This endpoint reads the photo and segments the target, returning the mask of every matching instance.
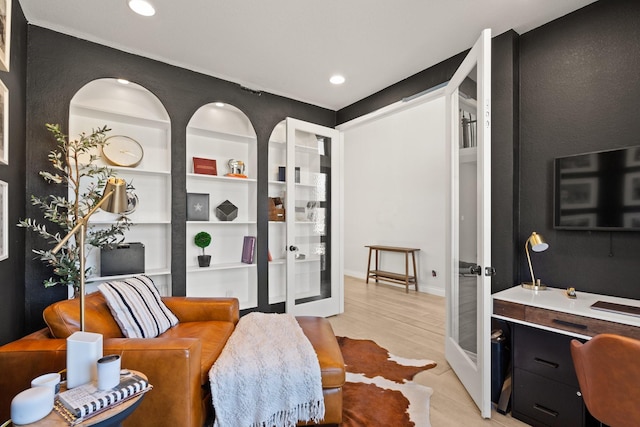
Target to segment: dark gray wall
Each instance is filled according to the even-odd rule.
[[[9,165],[0,165],[0,180],[7,182],[9,186],[9,211],[6,220],[8,224],[9,258],[0,262],[0,276],[2,280],[0,287],[0,344],[13,340],[23,335],[25,318],[24,313],[25,294],[24,289],[24,231],[14,225],[25,215],[25,117],[27,34],[25,17],[18,2],[14,1],[12,7],[10,62],[10,72],[0,72],[0,79],[9,90],[9,130],[5,129],[9,136]]]
[[[492,207],[492,263],[497,272],[492,281],[493,292],[513,286],[517,265],[517,217],[516,212],[518,197],[517,164],[518,150],[518,36],[513,30],[492,38]],[[451,78],[468,52],[463,52],[453,57],[381,91],[338,111],[337,116],[338,124],[342,123],[446,82]]]
[[[532,230],[542,234],[551,246],[546,252],[532,255],[536,275],[548,284],[560,287],[573,286],[579,290],[640,299],[640,232],[589,232],[554,230],[552,226],[553,194],[553,161],[555,157],[640,144],[640,121],[638,112],[640,101],[640,2],[633,0],[608,0],[595,3],[574,13],[520,36],[520,140],[521,144],[520,175],[521,184],[519,241],[524,242]],[[520,254],[520,280],[530,280],[522,247]]]
[[[603,0],[523,35],[508,32],[493,38],[493,133],[493,203],[493,260],[498,272],[492,287],[494,292],[528,278],[523,243],[532,230],[542,233],[552,245],[547,252],[533,255],[536,271],[550,286],[574,286],[581,290],[640,299],[640,233],[618,233],[557,231],[552,228],[552,161],[557,156],[639,144],[640,120],[636,120],[640,88],[640,3],[633,0]],[[10,183],[10,224],[16,223],[19,217],[35,215],[20,189],[27,187],[26,194],[49,192],[35,172],[46,167],[46,154],[54,144],[44,127],[45,122],[61,123],[66,129],[70,97],[84,84],[99,77],[126,77],[150,89],[164,104],[172,119],[174,222],[172,239],[174,245],[173,272],[184,272],[184,212],[185,127],[192,113],[201,105],[218,99],[240,107],[251,119],[258,135],[261,214],[257,217],[262,230],[266,230],[267,180],[267,140],[274,125],[287,115],[329,126],[344,122],[447,81],[464,56],[464,52],[343,109],[336,113],[265,93],[258,97],[240,89],[237,85],[35,27],[28,28],[18,3],[13,1],[12,72],[0,74],[0,78],[10,89],[10,166],[0,166],[0,178]],[[65,289],[43,289],[42,280],[51,274],[29,253],[35,242],[20,229],[10,227],[10,259],[0,262],[0,271],[7,283],[0,292],[0,343],[10,341],[39,326],[44,305],[64,297]],[[266,302],[266,236],[259,235],[259,309],[273,310]],[[174,293],[184,293],[185,275],[174,274]]]
[[[202,105],[216,101],[221,101],[238,107],[249,117],[256,131],[258,143],[258,264],[259,310],[268,311],[281,309],[268,305],[267,242],[268,207],[267,168],[268,139],[275,125],[288,116],[332,127],[335,123],[335,112],[267,93],[258,95],[242,89],[239,85],[58,33],[35,26],[29,26],[28,77],[27,81],[28,105],[26,141],[30,171],[26,178],[27,194],[50,194],[53,190],[34,171],[48,169],[47,154],[56,144],[44,127],[44,123],[60,123],[63,129],[68,129],[69,103],[74,94],[85,84],[95,79],[109,77],[121,77],[142,85],[156,95],[166,108],[171,119],[172,153],[172,283],[174,295],[184,295],[186,291],[185,270],[186,265],[185,254],[186,231],[185,218],[186,127],[193,113]],[[49,304],[64,297],[66,289],[58,288],[43,289],[42,282],[52,273],[38,261],[33,261],[30,252],[33,247],[43,247],[29,232],[25,255],[27,263],[25,304],[29,331],[41,327],[41,311]],[[27,209],[27,216],[38,216],[30,205]]]

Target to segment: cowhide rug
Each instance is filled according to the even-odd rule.
[[[343,337],[337,337],[345,362],[347,374],[346,383],[343,389],[343,422],[340,427],[385,426],[402,427],[406,426],[423,427],[430,427],[429,414],[430,397],[433,391],[431,388],[414,383],[412,379],[418,373],[436,366],[435,362],[428,360],[405,359],[394,356],[371,340],[362,340]]]

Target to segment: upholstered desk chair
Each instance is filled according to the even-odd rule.
[[[613,427],[640,426],[640,341],[622,336],[610,334],[600,334],[583,344],[573,339],[571,343],[571,352],[582,395],[587,408],[591,414],[600,422]]]

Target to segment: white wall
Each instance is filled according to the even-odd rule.
[[[346,128],[344,135],[344,274],[365,278],[368,250],[365,245],[377,244],[421,248],[417,254],[419,290],[444,296],[446,206],[448,189],[445,143],[445,103],[444,96],[372,121]],[[404,254],[383,253],[381,270],[404,272]],[[432,270],[436,270],[437,276],[432,278]]]

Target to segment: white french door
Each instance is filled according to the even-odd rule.
[[[491,417],[490,352],[491,279],[493,272],[491,265],[491,229],[490,216],[491,189],[490,174],[491,94],[490,88],[491,70],[491,30],[486,28],[445,88],[447,115],[447,140],[451,145],[451,209],[449,233],[450,261],[446,291],[447,316],[445,346],[445,357],[481,411],[482,418]]]
[[[286,194],[285,198],[286,216],[286,311],[295,315],[331,316],[342,312],[342,276],[340,272],[340,175],[339,134],[337,130],[294,119],[286,118]]]

